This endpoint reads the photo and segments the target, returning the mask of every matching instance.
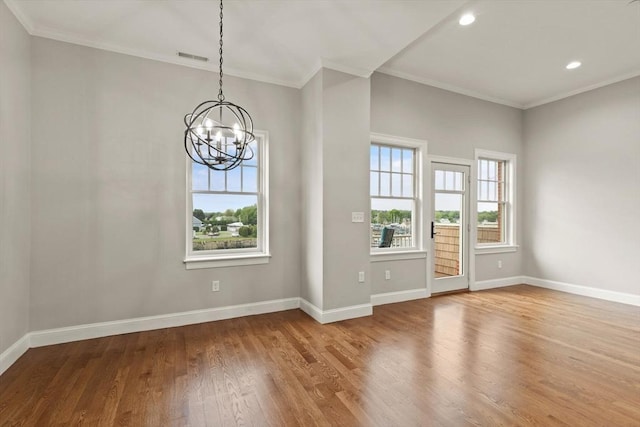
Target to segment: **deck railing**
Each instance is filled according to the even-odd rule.
[[[459,224],[436,224],[435,227],[436,234],[435,239],[435,269],[436,277],[454,276],[460,274],[459,251],[460,229]],[[496,225],[492,224],[478,225],[478,243],[488,243],[500,241],[500,231]],[[393,248],[411,247],[413,244],[412,234],[394,234],[391,246]],[[380,241],[381,233],[373,231],[371,242],[371,247],[378,247]]]

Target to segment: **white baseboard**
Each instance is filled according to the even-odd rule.
[[[26,334],[3,352],[0,355],[0,375],[6,371],[10,366],[30,348],[29,335],[30,334]]]
[[[181,326],[240,317],[244,316],[268,313],[299,308],[300,304],[298,297],[254,303],[168,314],[115,321],[97,323],[30,332],[30,347],[37,347],[121,334]]]
[[[361,317],[373,315],[372,304],[364,304],[345,307],[335,309],[323,310],[320,309],[303,298],[300,298],[300,309],[306,313],[311,317],[320,323],[324,324]]]
[[[369,302],[369,304],[363,304],[340,308],[327,310],[323,311],[323,321],[320,323],[328,323],[351,319],[360,317],[371,316],[373,313],[372,306]]]
[[[495,279],[480,281],[476,281],[470,288],[471,291],[475,291],[484,290],[503,287],[521,284],[525,283],[525,276],[513,276],[511,277]]]
[[[640,295],[619,292],[578,285],[555,281],[526,276],[524,276],[523,279],[524,283],[535,286],[594,298],[621,303],[637,306],[640,306]]]
[[[391,292],[375,294],[371,295],[371,304],[374,306],[407,301],[425,298],[429,297],[429,295],[426,288],[419,288],[408,290]]]
[[[45,346],[122,334],[188,325],[253,315],[269,313],[300,308],[320,323],[327,323],[354,318],[372,315],[372,304],[365,304],[323,311],[300,297],[290,298],[216,308],[190,311],[186,312],[89,324],[29,332],[0,355],[0,375],[30,348]]]
[[[300,298],[300,309],[315,320],[320,323],[322,323],[322,316],[323,312],[318,307],[304,299],[305,298]]]

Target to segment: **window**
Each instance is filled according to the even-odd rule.
[[[477,172],[477,246],[506,246],[515,244],[515,230],[514,225],[515,213],[514,203],[515,161],[515,155],[480,150],[476,150]]]
[[[201,268],[221,266],[242,265],[267,262],[268,250],[267,234],[266,154],[267,138],[266,133],[256,132],[256,139],[250,146],[256,155],[250,160],[244,161],[240,166],[228,171],[216,171],[188,159],[188,168],[187,255],[185,259],[188,268]]]
[[[391,246],[383,250],[410,249],[416,249],[418,245],[416,220],[417,216],[416,212],[419,207],[417,193],[416,152],[415,148],[372,143],[370,149],[370,185],[371,207],[371,247],[375,250],[380,247],[384,228],[393,229],[393,237],[391,241]]]

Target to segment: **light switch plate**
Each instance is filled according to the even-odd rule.
[[[364,221],[364,212],[352,212],[352,222],[355,223],[363,223]]]

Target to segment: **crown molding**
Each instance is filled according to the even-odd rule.
[[[474,98],[507,106],[520,109],[524,107],[522,104],[490,96],[453,85],[430,79],[421,77],[391,69],[388,67],[382,67],[375,71],[384,74],[403,79],[434,87]]]
[[[349,66],[325,59],[318,59],[309,72],[305,73],[303,78],[299,82],[297,87],[301,89],[323,68],[344,73],[363,78],[369,78],[375,70],[370,70],[362,68]]]
[[[357,67],[348,66],[343,64],[326,59],[321,60],[322,67],[332,70],[352,75],[358,77],[369,78],[373,72],[373,70]]]
[[[563,99],[586,92],[636,77],[640,76],[640,70],[636,70],[636,71],[622,75],[591,85],[555,96],[530,103],[523,106],[523,109],[528,109],[536,107]]]
[[[218,73],[218,66],[211,63],[202,63],[188,59],[184,59],[178,56],[150,53],[143,51],[92,40],[44,28],[34,28],[30,35],[83,46],[127,55],[197,69]],[[253,73],[244,72],[231,68],[225,68],[225,74],[232,76],[256,81],[299,89],[297,82],[267,77]]]

